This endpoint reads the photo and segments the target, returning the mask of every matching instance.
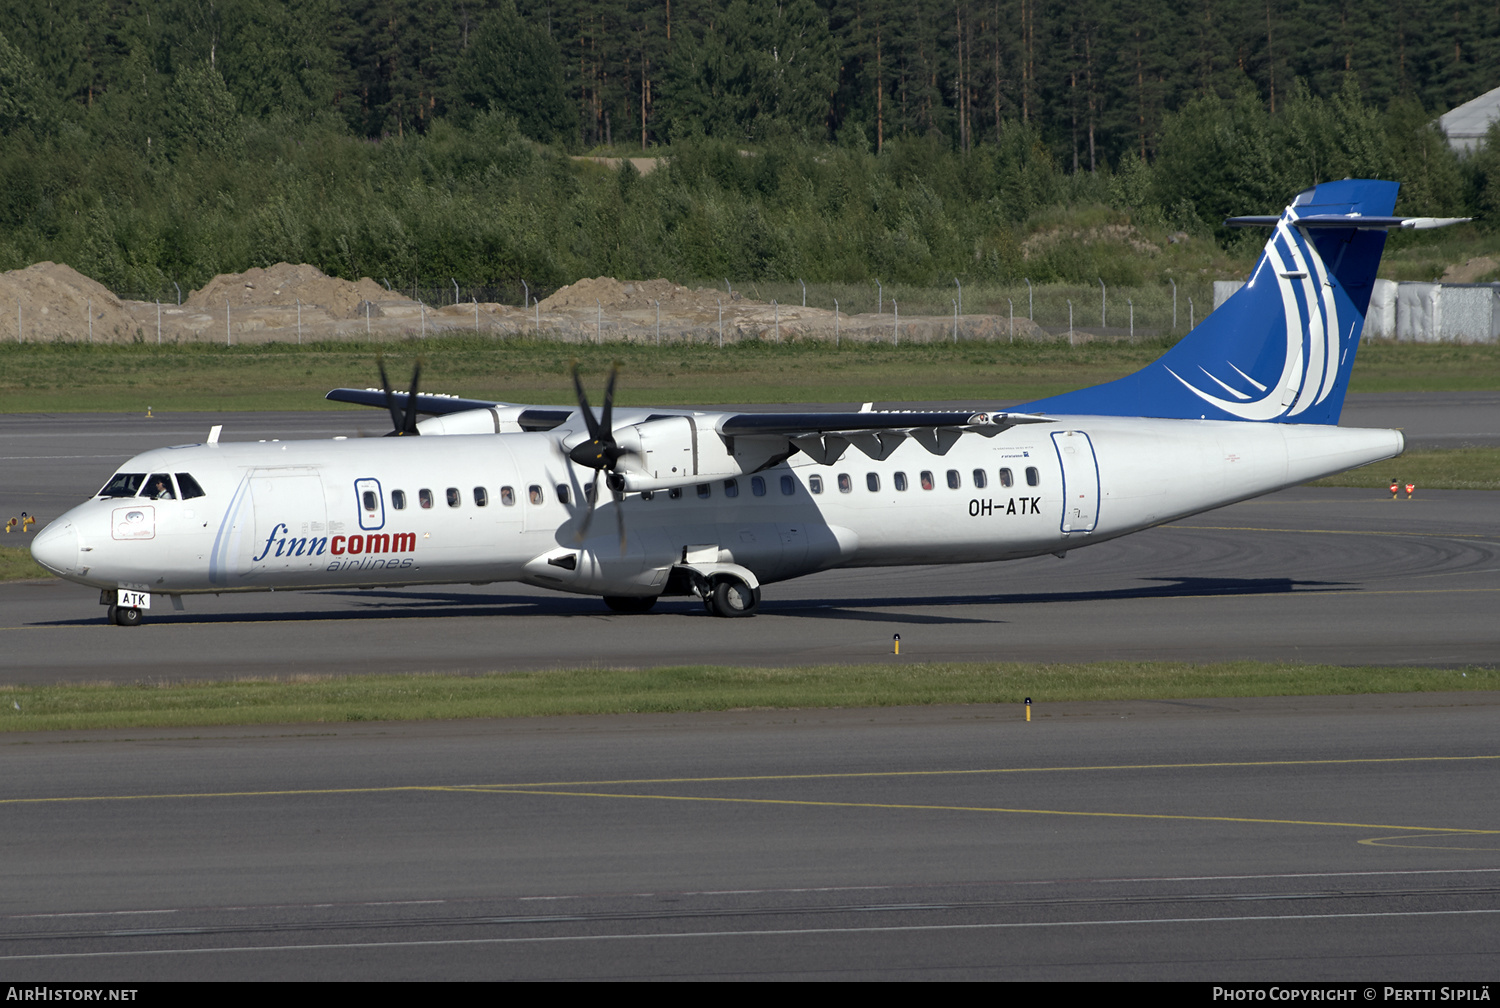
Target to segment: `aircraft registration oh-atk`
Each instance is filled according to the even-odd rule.
[[[1397,184],[1346,179],[1306,190],[1279,216],[1234,218],[1230,225],[1270,227],[1271,235],[1248,283],[1157,361],[1123,379],[1005,410],[747,413],[613,408],[613,375],[597,416],[577,383],[578,406],[553,407],[495,403],[432,395],[375,390],[334,390],[327,398],[390,409],[398,437],[245,443],[209,442],[148,451],[130,460],[90,499],[53,521],[33,542],[33,556],[60,577],[99,589],[111,622],[130,627],[162,596],[180,610],[183,596],[210,593],[509,582],[598,596],[617,612],[644,612],[663,595],[695,598],[718,616],[749,616],[759,608],[762,585],[832,568],[988,562],[1066,552],[1402,453],[1399,431],[1340,428],[1338,420],[1388,229],[1437,227],[1455,220],[1393,217]]]

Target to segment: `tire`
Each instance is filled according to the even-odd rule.
[[[607,607],[614,612],[625,614],[638,614],[647,612],[653,608],[657,601],[658,596],[605,596],[603,600]]]
[[[712,596],[712,611],[715,615],[728,618],[753,616],[758,609],[761,595],[759,588],[752,588],[746,583],[735,578],[724,578],[715,586]]]
[[[134,627],[141,624],[143,616],[141,609],[133,607],[116,607],[111,607],[114,611],[114,620],[117,625],[124,627]]]
[[[107,622],[112,625],[119,625],[117,616],[118,608],[115,604],[111,604],[107,607],[106,614]]]

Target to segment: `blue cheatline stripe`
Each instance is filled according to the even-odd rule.
[[[227,580],[229,539],[240,509],[249,492],[249,477],[247,473],[240,483],[226,508],[217,532],[210,558],[209,581],[214,584],[224,584]]]

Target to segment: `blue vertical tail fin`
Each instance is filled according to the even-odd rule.
[[[1273,230],[1248,282],[1161,358],[1126,378],[1022,405],[1027,412],[1318,424],[1337,424],[1388,228],[1438,226],[1437,222],[1391,217],[1399,184],[1372,180],[1345,180],[1318,185],[1299,194],[1281,216],[1235,218],[1226,223],[1238,226],[1269,226]]]

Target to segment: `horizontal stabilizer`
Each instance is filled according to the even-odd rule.
[[[1324,214],[1298,216],[1294,222],[1298,228],[1356,228],[1362,230],[1383,230],[1398,229],[1421,230],[1433,229],[1473,221],[1470,217],[1454,218],[1375,216]],[[1225,225],[1231,227],[1274,227],[1282,218],[1278,216],[1244,216],[1225,219]]]

